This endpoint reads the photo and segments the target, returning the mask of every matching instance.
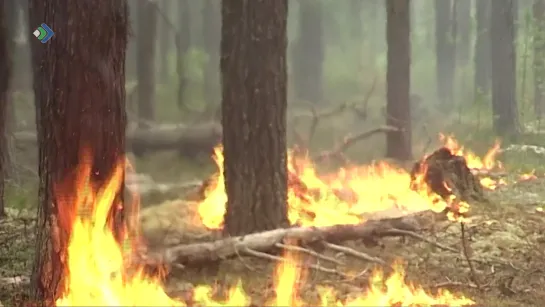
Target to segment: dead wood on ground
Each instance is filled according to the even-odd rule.
[[[132,129],[127,132],[127,149],[136,155],[140,156],[148,152],[154,152],[172,150],[178,151],[182,156],[191,157],[195,157],[201,153],[205,153],[211,156],[213,148],[221,142],[221,127],[218,123],[207,123],[192,125],[179,125],[171,127],[151,127],[148,129]],[[34,132],[22,131],[14,134],[15,143],[18,148],[27,148],[36,144],[36,135]]]
[[[408,215],[404,215],[393,218],[387,218],[371,219],[356,225],[339,225],[324,227],[296,227],[279,229],[237,237],[226,238],[208,242],[185,244],[166,248],[160,251],[143,256],[143,261],[149,265],[163,264],[188,267],[197,267],[240,256],[250,256],[268,258],[265,254],[271,253],[275,254],[275,250],[282,249],[282,245],[288,242],[298,242],[299,248],[303,248],[307,254],[314,254],[329,248],[340,252],[339,244],[346,241],[357,240],[370,247],[379,245],[379,239],[386,237],[397,237],[408,236],[425,241],[439,248],[456,252],[456,250],[424,238],[416,233],[428,229],[427,225],[431,221],[446,220],[446,215],[442,213],[437,213],[430,211],[420,211]],[[383,260],[352,249],[347,247],[342,247],[344,253],[363,260],[384,264]]]

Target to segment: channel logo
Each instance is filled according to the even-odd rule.
[[[41,43],[45,43],[51,39],[53,37],[54,33],[45,23],[42,23],[33,33],[33,34]]]

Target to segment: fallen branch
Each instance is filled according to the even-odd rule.
[[[466,236],[465,224],[466,223],[462,222],[460,223],[461,229],[461,241],[463,254],[468,264],[470,271],[472,281],[476,284],[478,289],[482,291],[482,287],[481,284],[480,279],[473,265],[473,263],[471,259],[471,250],[469,246],[468,238]]]
[[[240,252],[257,258],[281,262],[288,261],[287,259],[279,256],[272,255],[267,253],[256,251],[246,248]],[[344,278],[352,277],[340,271],[334,269],[328,268],[315,264],[299,264],[299,266],[306,268],[314,269],[314,270],[322,272],[336,275],[340,276]]]
[[[300,252],[305,253],[311,256],[327,261],[332,262],[338,265],[343,265],[343,263],[334,258],[326,256],[309,249],[298,246],[279,243],[278,242],[275,246],[275,247],[294,252]]]
[[[381,133],[394,132],[399,131],[397,128],[389,126],[383,126],[367,131],[363,132],[354,136],[348,137],[344,139],[344,141],[337,145],[333,150],[327,151],[321,153],[315,157],[313,157],[313,161],[317,162],[333,158],[335,158],[345,163],[347,159],[344,155],[345,151],[358,142],[363,140],[374,135],[374,134]]]
[[[413,238],[421,241],[426,242],[433,246],[437,247],[441,249],[455,253],[459,253],[459,251],[453,248],[446,246],[434,241],[424,237],[414,232],[410,231],[402,230],[398,229],[394,229],[389,231],[390,235],[394,235],[411,237]]]
[[[213,149],[221,140],[222,131],[221,126],[217,123],[212,122],[193,125],[180,125],[169,127],[163,127],[159,126],[148,129],[132,129],[127,132],[127,148],[135,154],[140,155],[148,152],[152,152],[172,150],[178,151],[181,155],[189,157],[194,157],[201,153],[206,153],[211,155]],[[15,143],[18,148],[25,148],[31,146],[36,146],[37,140],[35,132],[22,131],[14,133]]]
[[[353,249],[347,247],[329,243],[325,242],[323,243],[325,247],[338,252],[345,254],[364,260],[384,265],[386,264],[386,262],[379,258],[373,257],[362,252],[357,251]]]
[[[401,236],[407,235],[407,232],[399,232],[399,230],[411,231],[420,230],[415,224],[415,220],[421,219],[425,216],[429,217],[430,211],[422,211],[401,217],[367,221],[362,224],[352,225],[338,225],[326,227],[298,227],[279,229],[243,236],[227,238],[209,242],[205,242],[174,246],[143,257],[143,261],[150,265],[156,265],[160,263],[170,265],[177,263],[187,266],[204,264],[236,257],[248,250],[267,253],[281,247],[284,242],[295,240],[303,246],[321,245],[327,248],[338,248],[335,243],[353,240],[360,240],[366,244],[373,244],[379,239],[384,237]],[[382,260],[355,251],[348,253],[352,256],[382,264]],[[435,215],[445,215],[440,213],[431,213]],[[348,249],[343,249],[343,253],[347,253]]]
[[[300,114],[292,116],[292,126],[294,127],[293,132],[295,140],[297,146],[308,150],[314,137],[318,125],[321,120],[334,116],[348,110],[352,111],[352,113],[357,115],[361,119],[367,119],[367,113],[368,103],[375,89],[376,83],[376,77],[373,81],[372,85],[363,100],[363,110],[360,110],[355,103],[345,102],[330,110],[318,111],[313,103],[309,103],[311,110],[310,114]],[[308,137],[305,139],[299,134],[295,127],[301,118],[305,117],[311,117],[312,119]]]

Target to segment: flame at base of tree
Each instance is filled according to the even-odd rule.
[[[185,306],[189,305],[202,306],[251,306],[253,300],[244,292],[241,280],[232,288],[226,300],[218,301],[212,298],[212,288],[206,285],[196,287],[193,294],[193,302],[185,302],[168,296],[160,278],[146,275],[142,268],[134,268],[130,260],[131,250],[126,250],[116,239],[108,219],[111,206],[116,206],[115,197],[121,188],[125,161],[120,161],[109,179],[103,186],[97,188],[90,182],[91,167],[87,163],[78,169],[78,178],[75,185],[60,185],[64,186],[76,186],[74,190],[57,189],[57,199],[64,201],[63,207],[74,209],[60,212],[70,237],[66,253],[66,268],[62,268],[65,273],[63,290],[56,299],[56,306]],[[378,270],[370,280],[369,288],[353,295],[349,299],[339,300],[333,288],[319,288],[320,306],[329,306],[333,304],[339,306],[387,306],[448,305],[457,306],[474,304],[472,300],[443,291],[435,295],[428,294],[421,288],[406,283],[403,267],[394,265],[394,273],[387,278]],[[277,268],[275,276],[275,297],[266,304],[270,306],[298,306],[305,305],[298,292],[299,285],[303,280],[298,258],[288,254],[289,261],[283,263]]]
[[[465,202],[459,203],[460,199],[438,195],[428,184],[426,170],[412,175],[404,169],[385,162],[381,162],[360,166],[351,165],[340,169],[335,173],[320,177],[314,164],[309,157],[295,156],[291,150],[288,154],[288,218],[293,225],[308,226],[331,226],[339,224],[358,224],[364,222],[367,214],[392,209],[407,213],[428,210],[439,212],[451,207],[468,206]],[[225,190],[223,172],[223,154],[221,146],[216,146],[214,156],[218,170],[205,191],[205,197],[199,206],[198,211],[201,224],[210,229],[222,229],[226,207],[227,197]],[[457,143],[453,137],[440,135],[444,150],[457,157],[461,158],[470,170],[488,171],[502,165],[496,159],[500,146],[499,141],[481,158]],[[502,183],[489,177],[479,178],[479,184],[491,190]],[[444,186],[449,190],[455,187]]]

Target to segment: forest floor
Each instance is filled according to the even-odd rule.
[[[537,178],[501,186],[493,191],[487,191],[487,197],[492,201],[488,204],[471,204],[472,220],[467,226],[475,271],[480,284],[475,283],[464,255],[442,250],[428,243],[415,240],[384,239],[382,247],[370,248],[353,242],[346,245],[381,258],[389,263],[402,258],[408,280],[433,294],[440,288],[464,295],[480,305],[509,306],[517,305],[538,306],[545,300],[545,261],[545,209],[545,174],[536,173]],[[258,305],[274,296],[273,285],[274,269],[277,263],[265,260],[246,258],[222,262],[218,267],[210,267],[199,270],[172,271],[168,279],[167,290],[172,296],[187,298],[197,284],[213,285],[221,292],[233,286],[240,277],[247,294],[252,297],[252,302]],[[24,301],[28,287],[28,278],[32,262],[34,214],[33,210],[8,209],[9,218],[0,221],[0,299],[6,307]],[[339,299],[358,294],[363,294],[368,286],[372,265],[363,261],[352,261],[337,270],[348,272],[368,272],[351,280],[321,272],[311,271],[306,274],[306,282],[300,285],[301,298],[310,304],[318,304],[318,285],[334,287]],[[176,200],[142,210],[142,226],[149,241],[166,240],[165,230],[174,235],[187,232],[187,216],[194,215],[195,208],[187,205],[191,202]],[[454,223],[433,234],[433,240],[460,250],[461,243],[460,226]],[[509,182],[517,181],[521,172],[514,170],[504,179]],[[172,224],[182,228],[172,233]]]
[[[523,152],[504,153],[501,158],[507,174],[505,180],[512,183],[485,193],[491,203],[471,203],[471,221],[467,225],[472,261],[479,283],[474,283],[465,255],[443,250],[419,240],[381,239],[382,246],[371,248],[356,242],[349,242],[345,245],[381,258],[389,264],[401,259],[405,267],[407,280],[434,294],[440,287],[473,299],[478,305],[509,306],[519,305],[538,306],[545,300],[545,210],[545,164],[542,163],[545,153],[533,153]],[[34,231],[36,188],[24,188],[16,193],[11,193],[8,203],[8,218],[0,220],[0,302],[7,306],[21,305],[27,297],[29,277],[34,256]],[[199,270],[181,270],[174,268],[167,280],[166,289],[172,296],[185,298],[198,285],[212,285],[221,292],[232,286],[240,279],[247,294],[251,296],[254,306],[274,296],[274,270],[278,263],[254,258],[225,260],[217,267],[210,267]],[[181,235],[203,232],[187,218],[196,216],[196,206],[179,192],[173,194],[145,196],[142,200],[141,222],[144,234],[150,246],[178,243]],[[367,262],[357,260],[348,262],[335,269],[345,272],[365,272],[352,280],[312,270],[306,273],[306,282],[299,285],[301,298],[309,304],[318,304],[317,285],[334,286],[339,298],[366,293],[373,266]],[[160,154],[136,162],[138,173],[148,174],[155,179],[163,182],[202,179],[215,171],[208,159],[203,163],[183,161],[175,154]],[[347,154],[362,164],[383,155],[383,135],[374,138],[378,143],[363,142]],[[461,241],[460,224],[452,223],[431,234],[421,234],[441,244],[460,250]],[[483,154],[492,144],[493,138],[483,134],[483,139],[476,138],[468,147]],[[544,146],[542,134],[521,140],[519,144],[532,144]],[[430,151],[434,147],[423,138],[421,144],[415,144],[414,152]],[[519,176],[535,169],[536,179],[520,181]],[[475,129],[470,128],[455,135],[474,135]],[[331,136],[329,147],[342,135]],[[330,127],[323,127],[324,132],[333,131]]]

